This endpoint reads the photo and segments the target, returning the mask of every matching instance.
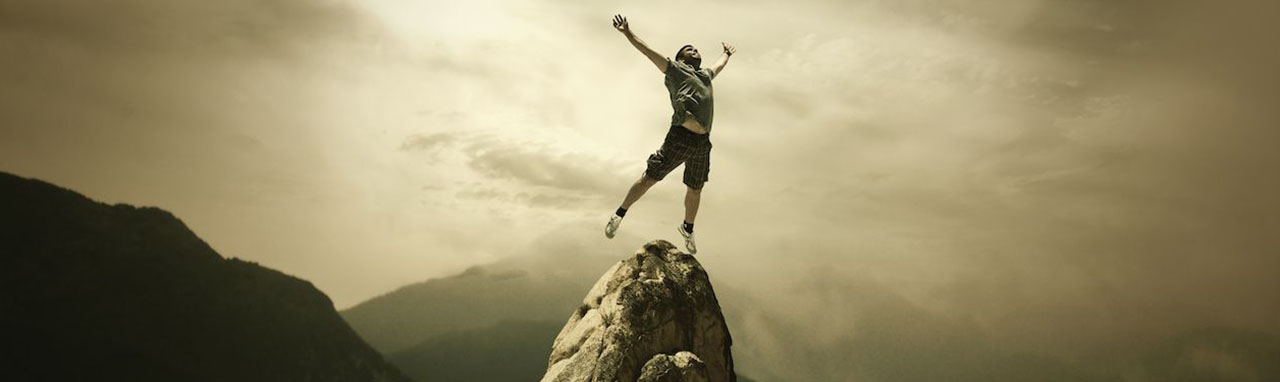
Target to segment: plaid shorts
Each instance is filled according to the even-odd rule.
[[[671,126],[661,147],[654,153],[649,156],[645,176],[655,180],[661,180],[679,165],[684,164],[683,183],[693,189],[701,189],[708,178],[710,163],[710,153],[712,146],[708,135],[696,134],[681,126]]]

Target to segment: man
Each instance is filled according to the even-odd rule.
[[[647,170],[630,188],[620,206],[605,227],[605,237],[612,238],[630,207],[652,186],[662,179],[677,166],[684,164],[683,182],[688,188],[685,198],[685,218],[677,231],[684,237],[687,250],[693,255],[697,252],[693,233],[694,223],[700,200],[700,194],[709,174],[709,156],[712,146],[709,139],[713,116],[712,80],[722,71],[729,58],[735,51],[734,47],[723,43],[723,54],[708,68],[701,68],[701,57],[697,49],[690,45],[682,46],[673,59],[665,58],[648,46],[632,32],[626,19],[620,15],[614,15],[613,26],[627,38],[629,42],[665,74],[665,83],[674,110],[669,130],[661,147],[647,159]]]

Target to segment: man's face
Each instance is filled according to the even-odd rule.
[[[683,58],[687,61],[700,61],[701,57],[697,49],[691,46],[685,48],[682,52]]]

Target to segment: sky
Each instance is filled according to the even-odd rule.
[[[712,62],[725,41],[738,49],[715,84],[717,106],[710,174],[697,223],[699,257],[717,283],[771,301],[758,316],[781,315],[817,328],[804,334],[817,342],[875,320],[857,313],[892,306],[976,328],[992,342],[1075,359],[1207,325],[1280,332],[1280,149],[1280,81],[1275,2],[1046,0],[768,1],[338,1],[2,0],[0,15],[0,170],[48,181],[104,202],[157,206],[173,212],[222,255],[252,261],[310,280],[342,309],[407,284],[550,248],[593,248],[599,256],[623,258],[652,238],[677,242],[684,190],[677,173],[653,188],[629,213],[618,238],[607,241],[599,231],[666,132],[670,107],[660,73],[609,25],[612,14],[625,14],[636,34],[666,56],[692,43]],[[748,329],[767,324],[744,317]]]

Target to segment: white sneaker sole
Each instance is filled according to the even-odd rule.
[[[677,230],[680,234],[685,240],[685,244],[686,250],[688,250],[690,254],[696,254],[697,252],[696,243],[690,238],[693,236],[692,233],[688,233],[684,230],[682,226],[677,226]]]
[[[617,229],[619,228],[621,223],[621,219],[618,220],[617,224],[614,224],[613,218],[611,217],[610,221],[606,223],[605,234],[606,238],[611,239],[615,237]]]

